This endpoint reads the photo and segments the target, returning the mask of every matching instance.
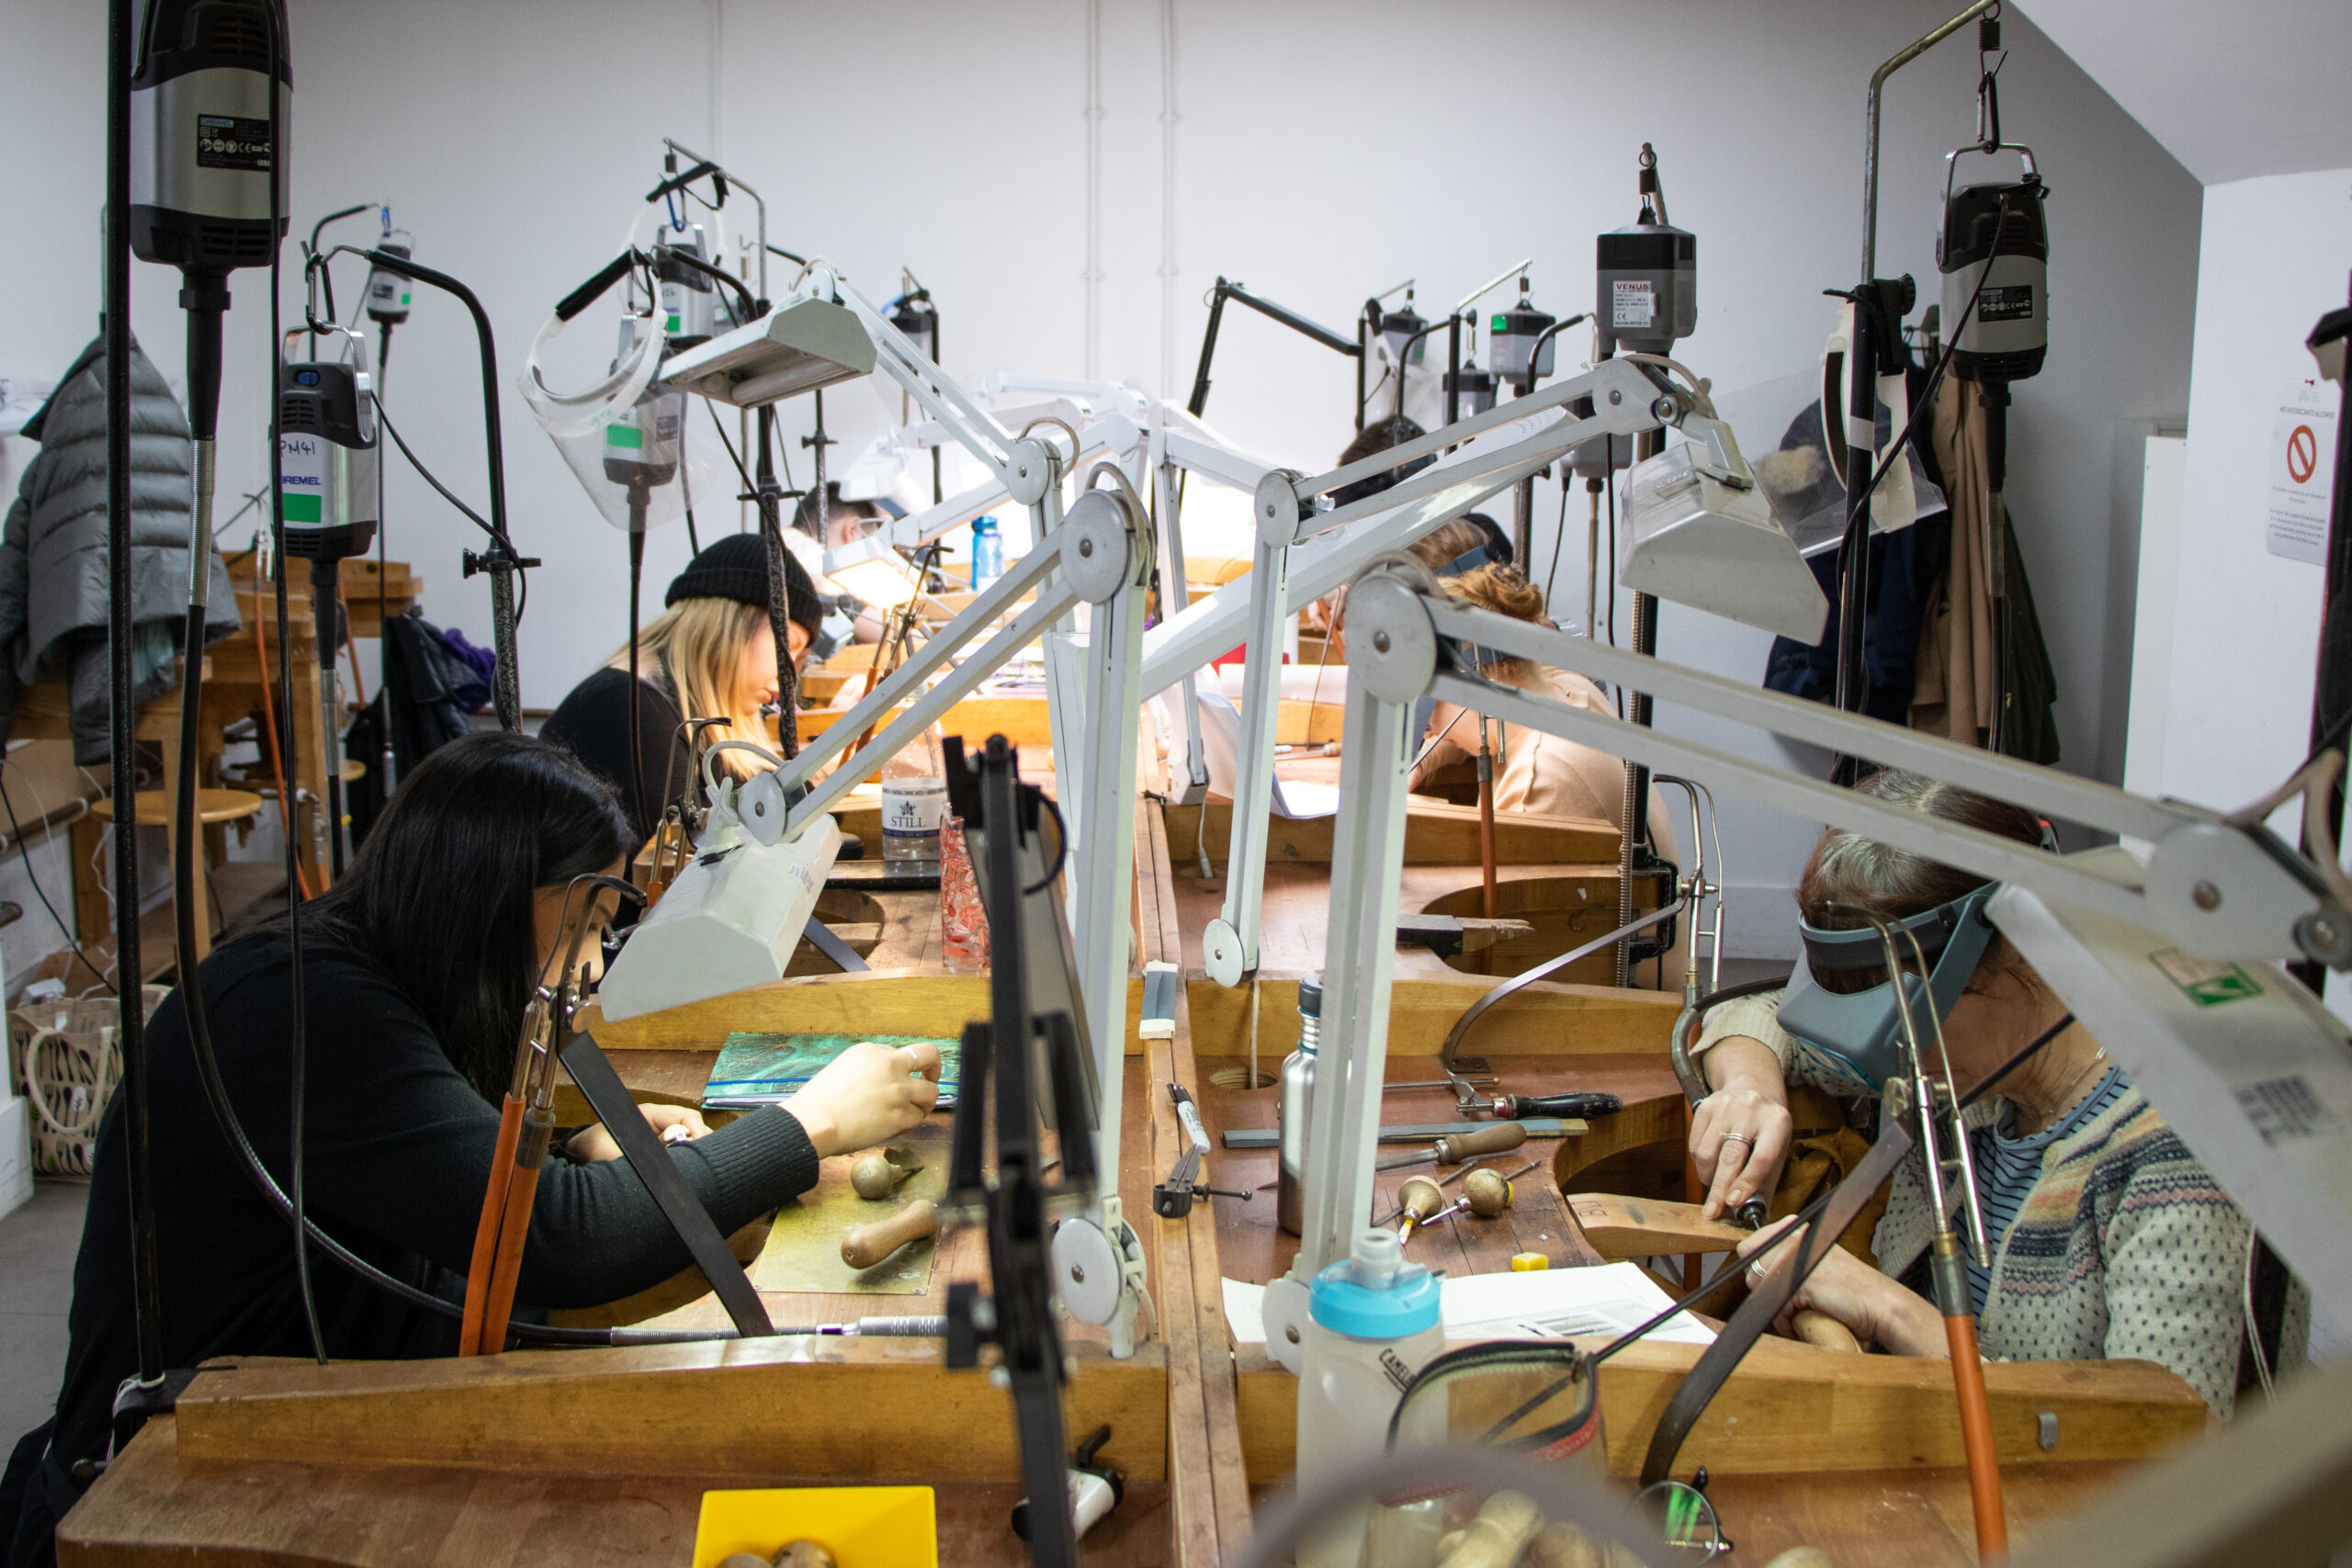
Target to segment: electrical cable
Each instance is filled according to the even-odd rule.
[[[1548,572],[1544,602],[1545,613],[1549,615],[1549,606],[1555,588],[1557,570],[1560,558],[1565,549],[1565,531],[1570,493],[1573,488],[1569,472],[1564,470],[1561,479],[1561,495],[1559,518],[1555,535],[1554,559]],[[1589,636],[1590,628],[1587,626],[1586,631]]]
[[[1612,648],[1617,647],[1615,564],[1618,558],[1617,528],[1617,501],[1615,486],[1615,468],[1612,461],[1606,477],[1607,527],[1609,545],[1609,584],[1607,623],[1608,640]],[[1623,693],[1620,691],[1616,695],[1619,706],[1619,717],[1623,717]]]
[[[1060,874],[1067,864],[1069,850],[1069,835],[1066,821],[1057,805],[1051,797],[1041,795],[1038,798],[1042,807],[1051,815],[1057,827],[1057,841],[1055,862],[1035,885],[1023,888],[1024,897],[1033,897],[1046,890]]]
[[[717,411],[717,404],[708,400],[700,400],[709,412],[710,418],[731,463],[738,474],[746,495],[754,491],[756,488],[737,449],[728,436]],[[788,470],[786,482],[789,483]]]
[[[300,916],[307,894],[296,886],[300,850],[289,828],[285,842],[289,943],[289,1134],[290,1204],[298,1288],[315,1359],[322,1366],[329,1360],[304,1239],[306,1181],[307,1000]],[[280,292],[282,245],[277,237],[282,196],[275,177],[269,181],[271,252],[269,437],[272,501],[271,514],[280,690],[287,699],[278,716],[284,754],[293,754],[295,740],[288,582],[284,541],[283,463],[276,458],[281,448],[280,363],[283,357]],[[193,858],[202,851],[196,829],[199,704],[193,699],[200,686],[204,607],[191,596],[182,718],[179,862],[175,897],[186,955],[194,955]],[[268,120],[273,127],[282,126],[284,109],[278,70],[288,52],[288,19],[284,0],[270,0]],[[192,1033],[205,1011],[200,971],[184,963],[181,976]]]
[[[740,499],[752,499],[756,495],[757,486],[732,442],[728,436],[718,412],[718,404],[707,400],[701,400],[708,411],[722,445],[743,484],[743,494]],[[788,452],[779,449],[777,455],[781,462],[786,494],[797,495],[789,468]]]
[[[25,837],[13,808],[13,800],[0,788],[0,805],[5,805],[12,833],[22,859],[27,878],[42,905],[57,926],[78,961],[103,984],[107,984],[105,973],[93,964],[73,931],[41,886],[33,868]],[[120,995],[116,985],[107,985],[109,994]]]
[[[443,484],[410,448],[391,421],[379,393],[374,400],[379,418],[402,455],[415,471],[446,501],[494,541],[504,543],[512,549],[511,540],[503,539],[498,529]]]
[[[266,649],[263,639],[262,623],[257,614],[255,626],[257,683],[263,705],[263,715],[257,730],[264,742],[275,785],[282,832],[290,845],[297,840],[291,816],[291,796],[280,746],[280,729],[277,716],[277,705],[271,694]],[[302,876],[298,860],[291,866],[288,896],[290,900],[298,885],[304,897],[311,895],[307,877]]]
[[[1958,1102],[1958,1109],[1963,1111],[1973,1105],[2013,1071],[2045,1048],[2076,1021],[2071,1010],[2033,1041],[2004,1062],[1971,1089]]]

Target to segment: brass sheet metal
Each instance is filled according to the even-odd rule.
[[[841,1258],[841,1241],[851,1228],[883,1219],[917,1199],[944,1199],[950,1143],[944,1126],[934,1131],[926,1124],[892,1141],[911,1147],[923,1161],[923,1168],[901,1183],[892,1200],[876,1201],[858,1198],[851,1186],[850,1170],[863,1149],[820,1161],[819,1185],[779,1211],[765,1245],[750,1271],[753,1285],[762,1292],[799,1292],[887,1295],[927,1295],[936,1254],[936,1237],[909,1244],[872,1269],[861,1271],[850,1268]]]

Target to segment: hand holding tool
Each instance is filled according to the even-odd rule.
[[[843,1262],[859,1270],[874,1268],[908,1243],[934,1235],[940,1227],[935,1203],[927,1199],[914,1201],[891,1217],[851,1229],[842,1238],[840,1250]]]
[[[1822,1349],[1859,1353],[1862,1349],[1857,1337],[1843,1323],[1816,1309],[1802,1308],[1791,1314],[1790,1327],[1796,1339]],[[1735,1213],[1732,1222],[1739,1228],[1751,1231],[1761,1228],[1768,1212],[1766,1201],[1760,1196],[1744,1202]]]

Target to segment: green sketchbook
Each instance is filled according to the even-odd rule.
[[[779,1104],[789,1099],[852,1044],[866,1040],[894,1047],[927,1043],[937,1046],[942,1059],[940,1106],[945,1108],[955,1103],[960,1043],[957,1039],[900,1035],[740,1032],[728,1035],[707,1082],[702,1104],[705,1109],[740,1110]]]

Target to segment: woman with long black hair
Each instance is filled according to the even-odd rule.
[[[376,1267],[453,1301],[461,1294],[525,1009],[536,986],[554,978],[566,886],[582,874],[612,873],[633,840],[610,789],[559,746],[521,735],[485,732],[449,742],[411,773],[340,883],[302,910],[308,1045],[304,1147],[308,1215]],[[157,1010],[147,1032],[165,1365],[181,1369],[218,1356],[307,1356],[311,1352],[287,1221],[255,1188],[205,1103],[179,992]],[[107,1453],[116,1390],[136,1371],[126,1134],[119,1095],[102,1123],[69,1321],[69,1359],[53,1420],[20,1442],[0,1485],[0,1561],[14,1568],[51,1561],[53,1527]],[[728,1234],[814,1186],[820,1157],[879,1143],[918,1122],[937,1099],[936,1051],[865,1044],[843,1054],[783,1110],[758,1110],[715,1132],[681,1107],[643,1108],[719,1230]],[[520,1276],[518,1314],[617,1301],[687,1268],[689,1256],[601,1127],[571,1136],[542,1174]],[[223,944],[200,967],[211,1037],[232,1104],[271,1174],[289,1181],[290,945],[284,918]],[[386,1295],[314,1254],[311,1269],[326,1353],[338,1358],[387,1359],[450,1354],[455,1324]]]

